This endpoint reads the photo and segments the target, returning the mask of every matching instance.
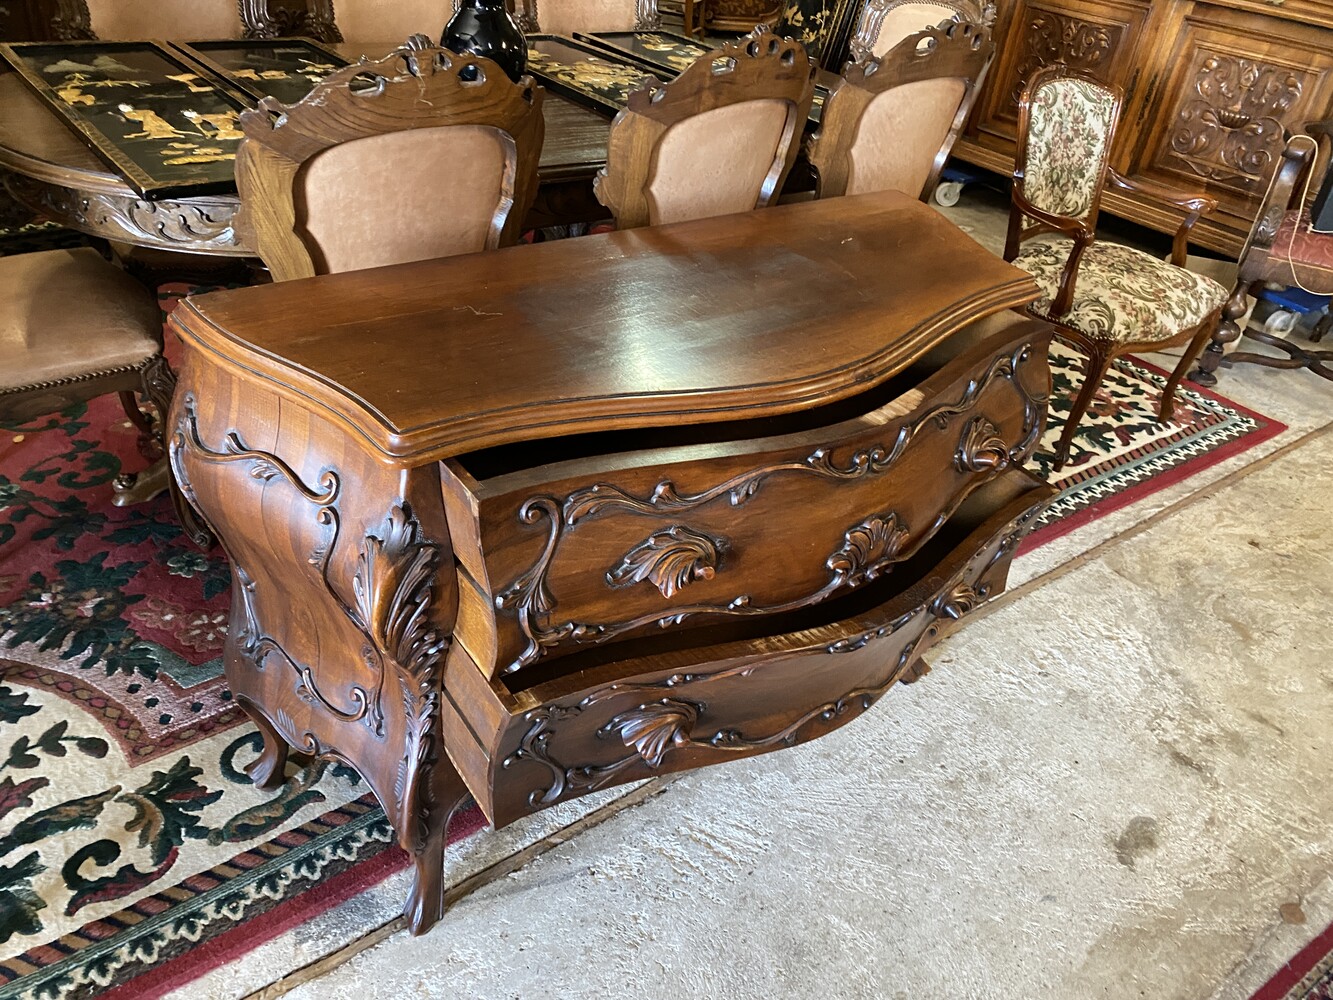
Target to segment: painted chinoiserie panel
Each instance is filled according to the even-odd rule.
[[[149,199],[185,194],[205,194],[231,190],[237,146],[243,137],[238,127],[238,115],[249,103],[246,96],[206,77],[201,70],[174,52],[152,42],[27,43],[0,47],[0,54],[103,159],[116,168],[139,193]]]

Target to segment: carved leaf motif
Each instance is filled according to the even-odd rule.
[[[655,769],[660,767],[665,754],[674,747],[691,743],[691,730],[699,718],[700,705],[668,698],[657,702],[643,705],[633,711],[616,716],[602,731],[619,735],[626,747],[636,751],[648,766]]]
[[[1009,464],[1009,453],[1006,441],[1001,437],[997,428],[987,418],[978,416],[974,418],[966,425],[955,454],[955,464],[959,471],[973,473],[1003,471]]]
[[[958,620],[976,608],[984,599],[982,594],[974,587],[965,583],[959,583],[946,594],[937,599],[931,610],[936,617]]]
[[[685,526],[678,525],[655,533],[624,556],[618,565],[606,574],[607,583],[613,587],[625,587],[647,580],[658,588],[664,598],[669,599],[694,580],[714,578],[724,543]]]
[[[910,535],[909,529],[902,524],[896,512],[889,512],[871,517],[846,532],[843,546],[829,557],[826,564],[842,581],[854,586],[874,579],[895,559]]]

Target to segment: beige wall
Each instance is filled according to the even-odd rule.
[[[452,0],[334,0],[335,19],[347,43],[375,44],[386,52],[368,51],[370,56],[380,56],[415,33],[421,33],[438,42],[445,24],[453,13]]]
[[[635,6],[633,0],[537,0],[539,23],[544,32],[568,34],[574,31],[623,30],[634,28]]]
[[[220,38],[240,38],[242,31],[237,3],[232,0],[93,0],[87,0],[93,30],[101,40],[145,39],[150,38],[177,40]]]
[[[348,42],[379,45],[401,42],[414,32],[421,32],[438,41],[445,23],[453,13],[453,0],[334,0],[337,24]],[[635,16],[635,0],[536,0],[541,31],[567,34],[574,31],[623,30],[633,28]],[[517,0],[518,9],[522,10],[523,0]]]

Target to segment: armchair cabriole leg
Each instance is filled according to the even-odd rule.
[[[1106,374],[1112,359],[1110,352],[1090,351],[1083,384],[1069,414],[1057,447],[1053,471],[1060,471],[1068,460],[1073,438],[1095,395]]]
[[[1215,335],[1219,322],[1218,317],[1210,317],[1200,327],[1190,342],[1164,388],[1159,410],[1159,421],[1164,422],[1171,420],[1174,413],[1175,394],[1186,373],[1199,356],[1205,345],[1210,342]]]

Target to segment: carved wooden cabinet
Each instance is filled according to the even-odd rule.
[[[1007,174],[1013,167],[1017,97],[1032,70],[1059,60],[1124,88],[1127,96],[1111,164],[1122,173],[1184,190],[1205,190],[1220,201],[1220,209],[1195,227],[1195,242],[1215,250],[1235,255],[1248,232],[1283,145],[1283,129],[1300,130],[1307,121],[1328,117],[1333,106],[1333,0],[1272,3],[1250,0],[1204,2],[1119,0],[1001,0],[996,30],[1001,53],[955,156]],[[1107,191],[1103,208],[1165,232],[1175,231],[1180,212],[1146,197]]]
[[[407,914],[418,933],[440,917],[444,836],[452,813],[469,792],[496,826],[603,787],[792,746],[850,722],[899,681],[917,677],[921,655],[943,631],[1002,588],[1015,549],[1054,491],[1022,470],[1045,426],[1050,326],[1012,311],[1037,294],[1030,278],[982,250],[925,205],[890,192],[219,293],[185,301],[171,320],[187,346],[171,415],[170,460],[183,489],[226,546],[234,571],[232,622],[225,657],[229,685],[266,737],[250,773],[264,785],[281,781],[288,748],[345,760],[366,776],[418,867]]]

